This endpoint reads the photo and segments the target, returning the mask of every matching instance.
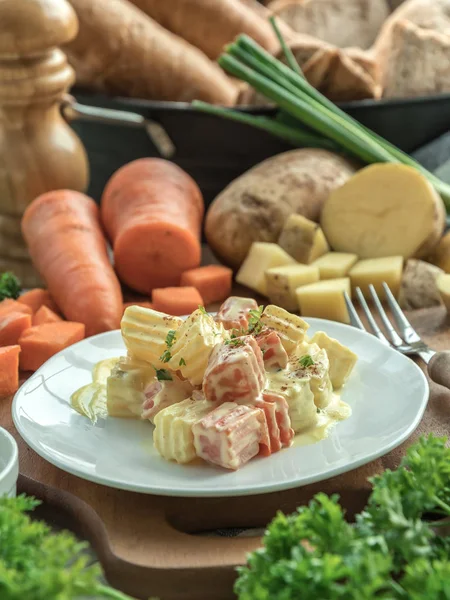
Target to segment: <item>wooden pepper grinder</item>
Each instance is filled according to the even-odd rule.
[[[84,192],[88,183],[88,161],[83,145],[61,115],[60,107],[63,97],[76,78],[64,54],[58,47],[74,38],[78,30],[78,19],[67,0],[1,0],[0,5],[0,271],[11,270],[20,278],[24,287],[38,286],[39,279],[31,264],[20,230],[20,219],[28,204],[39,194],[54,189],[67,188]]]

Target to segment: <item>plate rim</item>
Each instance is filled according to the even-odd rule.
[[[395,352],[411,364],[423,386],[420,409],[415,416],[408,428],[398,437],[394,440],[381,446],[377,451],[373,452],[370,456],[348,461],[343,465],[329,469],[325,476],[319,473],[302,479],[301,483],[292,479],[277,483],[261,483],[251,488],[235,489],[215,491],[211,489],[206,491],[199,488],[193,488],[185,490],[155,485],[150,486],[122,483],[107,477],[97,477],[75,467],[67,466],[64,462],[60,462],[50,454],[46,453],[43,447],[28,438],[21,426],[21,420],[18,415],[17,407],[24,387],[29,379],[22,384],[14,396],[11,408],[13,423],[24,442],[43,459],[61,470],[77,477],[105,487],[149,495],[172,497],[180,497],[209,498],[254,496],[303,487],[315,483],[328,480],[339,475],[352,471],[387,454],[407,440],[417,428],[427,407],[430,395],[430,388],[425,374],[415,362],[392,347],[388,347],[373,335],[366,331],[360,330],[350,325],[324,319],[305,317],[305,321],[312,325],[319,327],[323,324],[323,330],[329,323],[340,329],[350,330],[363,337],[368,336],[385,350]],[[83,344],[88,340],[94,340],[98,338],[111,337],[121,333],[120,328],[85,338],[68,348],[74,348]],[[37,377],[49,362],[64,354],[69,349],[66,348],[56,354],[43,364],[31,377]]]

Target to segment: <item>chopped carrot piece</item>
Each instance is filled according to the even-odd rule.
[[[12,312],[19,312],[30,315],[32,314],[32,310],[28,305],[24,304],[12,299],[4,299],[0,304],[0,315],[2,316],[7,313]]]
[[[218,265],[209,265],[185,271],[181,277],[181,286],[192,286],[196,288],[201,295],[206,306],[214,302],[221,302],[230,296],[232,283],[232,270],[226,267]]]
[[[130,306],[139,306],[141,307],[153,309],[154,307],[153,303],[149,301],[139,301],[135,302],[127,302],[123,304],[123,311],[124,311]]]
[[[48,323],[31,327],[24,332],[18,341],[21,348],[20,363],[21,369],[28,371],[35,371],[50,358],[57,353],[67,347],[83,339],[85,335],[85,328],[84,324],[73,322],[62,321],[57,323]]]
[[[33,326],[39,325],[47,323],[61,322],[63,319],[52,310],[43,304],[33,316],[32,322]]]
[[[19,359],[20,347],[17,345],[13,345],[0,348],[0,397],[5,397],[10,396],[17,391],[19,383]]]
[[[168,287],[166,288],[154,289],[152,295],[154,309],[172,315],[186,315],[191,313],[198,308],[199,305],[203,305],[203,300],[197,289],[193,287]]]
[[[32,310],[33,314],[37,312],[41,306],[46,306],[52,310],[57,311],[57,307],[50,294],[47,290],[40,288],[36,288],[22,294],[18,299],[18,302],[22,303],[29,306]]]
[[[0,346],[9,346],[18,344],[18,341],[24,331],[32,326],[32,319],[31,315],[20,312],[14,312],[12,311],[0,316]]]

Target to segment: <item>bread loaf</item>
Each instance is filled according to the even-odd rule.
[[[185,101],[196,99],[232,106],[238,93],[236,87],[220,68],[199,50],[180,38],[166,30],[126,0],[110,0],[106,3],[95,0],[70,0],[79,20],[79,33],[75,40],[64,48],[76,72],[78,85],[115,94],[147,99]]]

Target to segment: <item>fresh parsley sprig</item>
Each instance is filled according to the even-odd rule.
[[[316,363],[315,362],[311,355],[307,354],[299,358],[299,365],[303,368],[307,368],[314,365]]]
[[[264,309],[263,305],[259,305],[258,309],[249,310],[248,327],[247,334],[257,335],[261,332],[263,325],[261,321],[261,317]]]
[[[21,292],[21,285],[17,277],[13,273],[9,272],[5,272],[0,275],[0,301],[7,299],[17,299]]]

